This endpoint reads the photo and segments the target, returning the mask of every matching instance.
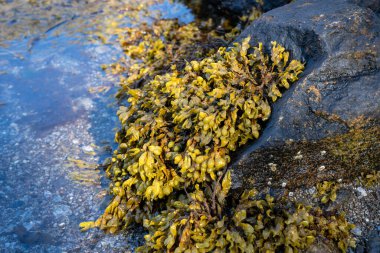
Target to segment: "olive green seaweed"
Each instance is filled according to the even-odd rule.
[[[181,26],[174,21],[158,21],[150,28],[127,29],[125,38],[121,34],[121,44],[132,65],[122,61],[111,66],[111,73],[122,75],[120,89],[117,95],[120,99],[127,97],[129,105],[120,107],[117,113],[122,126],[114,137],[119,146],[114,152],[106,171],[112,182],[110,188],[114,198],[97,221],[80,223],[83,230],[96,227],[113,234],[135,223],[143,224],[149,233],[145,236],[145,244],[136,251],[145,252],[274,252],[281,249],[287,252],[297,252],[310,246],[319,235],[334,241],[342,251],[355,244],[349,232],[353,226],[344,219],[344,215],[324,215],[321,210],[297,204],[274,200],[271,196],[259,197],[255,190],[245,191],[238,202],[227,199],[231,184],[231,172],[227,169],[231,153],[251,140],[259,138],[262,125],[271,115],[271,103],[276,101],[304,69],[304,64],[296,60],[290,60],[290,54],[279,44],[272,42],[269,55],[265,53],[261,42],[255,47],[250,47],[250,37],[229,47],[220,47],[216,50],[196,45],[196,57],[189,55],[192,45],[203,42],[205,35],[193,24]]]

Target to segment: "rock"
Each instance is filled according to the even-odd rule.
[[[18,225],[14,227],[13,232],[17,237],[19,241],[25,244],[52,244],[53,242],[53,238],[48,234],[38,231],[29,231],[22,225]]]
[[[72,213],[71,208],[70,210],[70,206],[66,205],[56,205],[54,208],[53,213],[56,218],[67,217],[71,215]]]
[[[360,6],[364,7],[369,8],[375,12],[375,13],[380,14],[380,1],[376,0],[354,0],[351,2],[355,3]]]
[[[89,152],[94,152],[94,148],[90,145],[86,145],[88,146],[83,146],[82,149],[83,151],[88,153]]]
[[[281,187],[281,182],[286,181],[289,189],[301,186],[311,187],[324,180],[334,180],[351,181],[361,173],[379,168],[380,138],[380,102],[378,98],[380,94],[380,48],[380,17],[375,13],[378,0],[369,5],[367,1],[341,0],[299,0],[267,12],[245,29],[236,41],[240,41],[248,36],[252,37],[251,44],[255,46],[261,41],[268,50],[272,41],[277,41],[291,52],[291,57],[306,62],[306,67],[301,79],[285,92],[282,98],[274,104],[271,118],[267,123],[260,138],[256,142],[237,152],[230,168],[233,170],[233,189],[238,192],[244,188],[257,187],[265,187],[269,177],[273,187]],[[276,164],[276,170],[271,170],[267,164]]]
[[[361,236],[362,235],[362,231],[359,227],[355,227],[355,228],[351,230],[352,233],[357,236]]]
[[[254,0],[242,0],[238,1],[234,0],[208,0],[207,2],[215,8],[221,13],[229,17],[229,18],[234,17],[238,17],[247,14],[251,11],[253,7],[259,8],[263,11],[266,12],[270,10],[281,6],[287,4],[292,0],[263,0],[261,4],[260,1]]]
[[[367,244],[367,252],[370,253],[376,253],[380,252],[380,229],[375,229],[370,233],[369,238]]]
[[[365,189],[361,187],[359,187],[356,189],[359,194],[360,194],[359,197],[360,198],[368,196],[367,195],[367,193]]]

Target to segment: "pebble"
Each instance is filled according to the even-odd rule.
[[[320,152],[323,157],[327,152],[324,150],[323,150]]]
[[[310,194],[314,194],[316,191],[316,187],[312,187],[308,190]]]
[[[365,189],[361,187],[358,187],[356,190],[358,191],[360,195],[359,198],[366,197],[367,195],[367,193]]]
[[[286,187],[287,183],[285,182],[284,181],[281,185],[282,187]]]
[[[323,171],[326,167],[322,165],[322,167],[321,165],[318,169],[318,171]]]
[[[294,196],[294,192],[289,192],[289,197],[293,197]]]
[[[54,208],[53,213],[55,217],[60,218],[58,217],[68,216],[72,214],[72,212],[69,206],[67,205],[59,205]]]
[[[93,152],[94,150],[92,146],[88,145],[87,146],[83,146],[82,149],[84,152]]]
[[[277,164],[271,163],[268,164],[268,165],[271,171],[274,172],[277,170]]]
[[[357,236],[361,236],[362,235],[362,231],[359,227],[355,227],[355,228],[351,230],[352,233]]]

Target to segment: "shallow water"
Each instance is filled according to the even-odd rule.
[[[78,225],[81,221],[96,219],[110,200],[105,194],[109,183],[101,171],[92,167],[110,154],[110,149],[113,145],[114,128],[118,126],[116,115],[117,103],[113,97],[116,81],[114,77],[106,76],[99,65],[113,62],[122,54],[116,43],[103,44],[94,40],[78,26],[85,26],[83,21],[74,23],[71,18],[52,26],[50,22],[41,28],[30,27],[30,31],[43,30],[44,34],[38,33],[12,37],[3,30],[0,39],[0,68],[0,218],[2,222],[0,229],[0,252],[124,252],[132,249],[142,241],[139,231],[134,231],[113,236],[94,230],[84,233],[80,233]],[[151,12],[162,11],[170,18],[181,17],[184,23],[191,21],[192,17],[188,9],[179,4],[173,5],[166,1],[152,8]],[[45,19],[32,9],[25,8],[34,19]],[[104,18],[104,13],[91,12],[91,20]],[[0,19],[0,25],[4,25],[8,17],[3,15]],[[86,162],[85,166],[77,166],[82,161]],[[21,33],[29,30],[23,26]],[[17,24],[17,19],[8,21]],[[91,28],[91,23],[86,25],[86,29]],[[95,87],[101,88],[93,93]],[[76,10],[76,17],[81,14]]]

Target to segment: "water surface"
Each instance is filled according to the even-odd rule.
[[[116,115],[117,103],[113,96],[116,89],[117,77],[106,76],[100,66],[114,61],[121,56],[122,52],[115,41],[93,40],[100,35],[99,24],[110,22],[114,18],[129,25],[128,12],[121,4],[128,4],[128,1],[119,1],[120,6],[115,1],[88,1],[87,5],[82,5],[74,1],[56,1],[54,5],[42,6],[35,6],[28,4],[34,1],[8,1],[8,5],[0,1],[0,158],[0,218],[2,222],[0,229],[0,252],[125,252],[142,243],[140,230],[114,235],[105,235],[100,231],[94,230],[84,233],[80,233],[78,225],[81,221],[96,219],[108,204],[109,199],[106,195],[108,181],[95,166],[110,154],[113,143],[114,129],[118,127]],[[161,12],[169,18],[180,17],[183,22],[190,22],[193,18],[191,14],[183,5],[163,1],[147,10],[152,13]],[[114,11],[112,16],[110,10],[111,6]]]

